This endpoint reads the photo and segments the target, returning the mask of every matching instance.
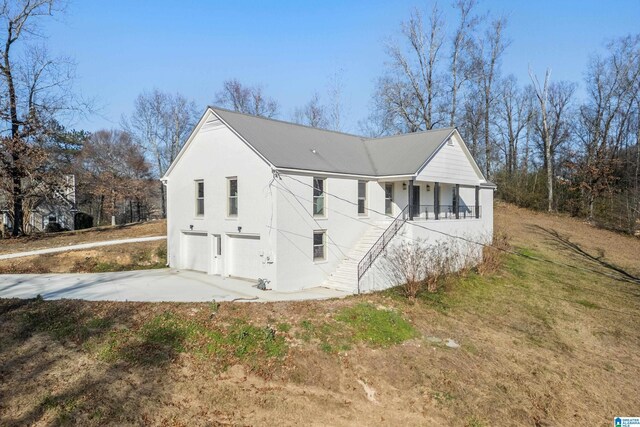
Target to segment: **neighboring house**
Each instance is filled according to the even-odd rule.
[[[76,205],[76,188],[75,175],[70,174],[63,177],[63,181],[57,190],[42,191],[42,195],[36,199],[32,197],[32,201],[24,204],[23,208],[27,214],[27,218],[24,225],[26,233],[42,231],[46,231],[49,224],[53,223],[57,224],[56,228],[63,229],[74,230],[75,226],[74,218],[77,212]],[[6,230],[12,229],[13,225],[10,214],[11,209],[8,204],[1,209],[2,213],[2,224]]]
[[[211,274],[252,279],[264,278],[270,281],[269,288],[288,291],[321,285],[357,291],[379,289],[394,285],[382,270],[384,249],[403,240],[433,242],[465,242],[465,255],[475,260],[482,255],[481,246],[467,243],[472,240],[489,244],[493,231],[493,193],[496,186],[485,179],[456,129],[450,128],[374,139],[252,116],[217,108],[208,108],[176,159],[162,179],[167,187],[168,262],[172,268],[202,271]]]

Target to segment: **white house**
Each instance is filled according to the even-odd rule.
[[[379,265],[388,246],[405,239],[430,242],[449,240],[489,242],[493,231],[493,192],[496,186],[485,179],[456,129],[449,128],[374,139],[247,115],[218,108],[209,107],[162,180],[167,188],[168,261],[171,268],[202,271],[208,274],[252,279],[269,279],[271,289],[290,291],[321,285],[363,292],[393,285],[380,271]],[[472,245],[470,256],[477,257],[482,246]]]

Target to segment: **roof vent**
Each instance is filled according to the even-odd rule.
[[[453,142],[452,138],[449,138],[447,142],[447,145],[452,146],[454,145]]]

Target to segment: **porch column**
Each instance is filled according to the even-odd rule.
[[[455,195],[454,204],[455,218],[458,219],[459,219],[459,190],[460,186],[461,185],[457,184],[455,186]]]
[[[480,211],[479,202],[479,194],[480,188],[479,186],[475,186],[475,217],[476,219],[480,217],[480,214],[479,209]]]
[[[437,220],[439,219],[440,205],[440,186],[439,182],[435,182],[434,185],[434,209],[435,219]]]
[[[412,178],[410,181],[409,179],[408,192],[408,196],[409,216],[409,220],[413,221],[413,202],[414,204],[413,197],[413,191],[414,181]]]

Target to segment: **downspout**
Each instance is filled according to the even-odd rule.
[[[167,237],[166,235],[167,241],[167,248],[166,252],[167,256],[166,262],[166,266],[169,267],[170,263],[169,261],[170,259],[170,253],[171,247],[169,244],[169,229],[170,231],[169,222],[169,215],[167,214],[165,218],[167,222]],[[169,199],[168,184],[168,178],[163,178],[165,179],[161,179],[162,186],[163,185],[166,189],[166,198],[165,200],[166,204],[165,209],[168,214]]]

